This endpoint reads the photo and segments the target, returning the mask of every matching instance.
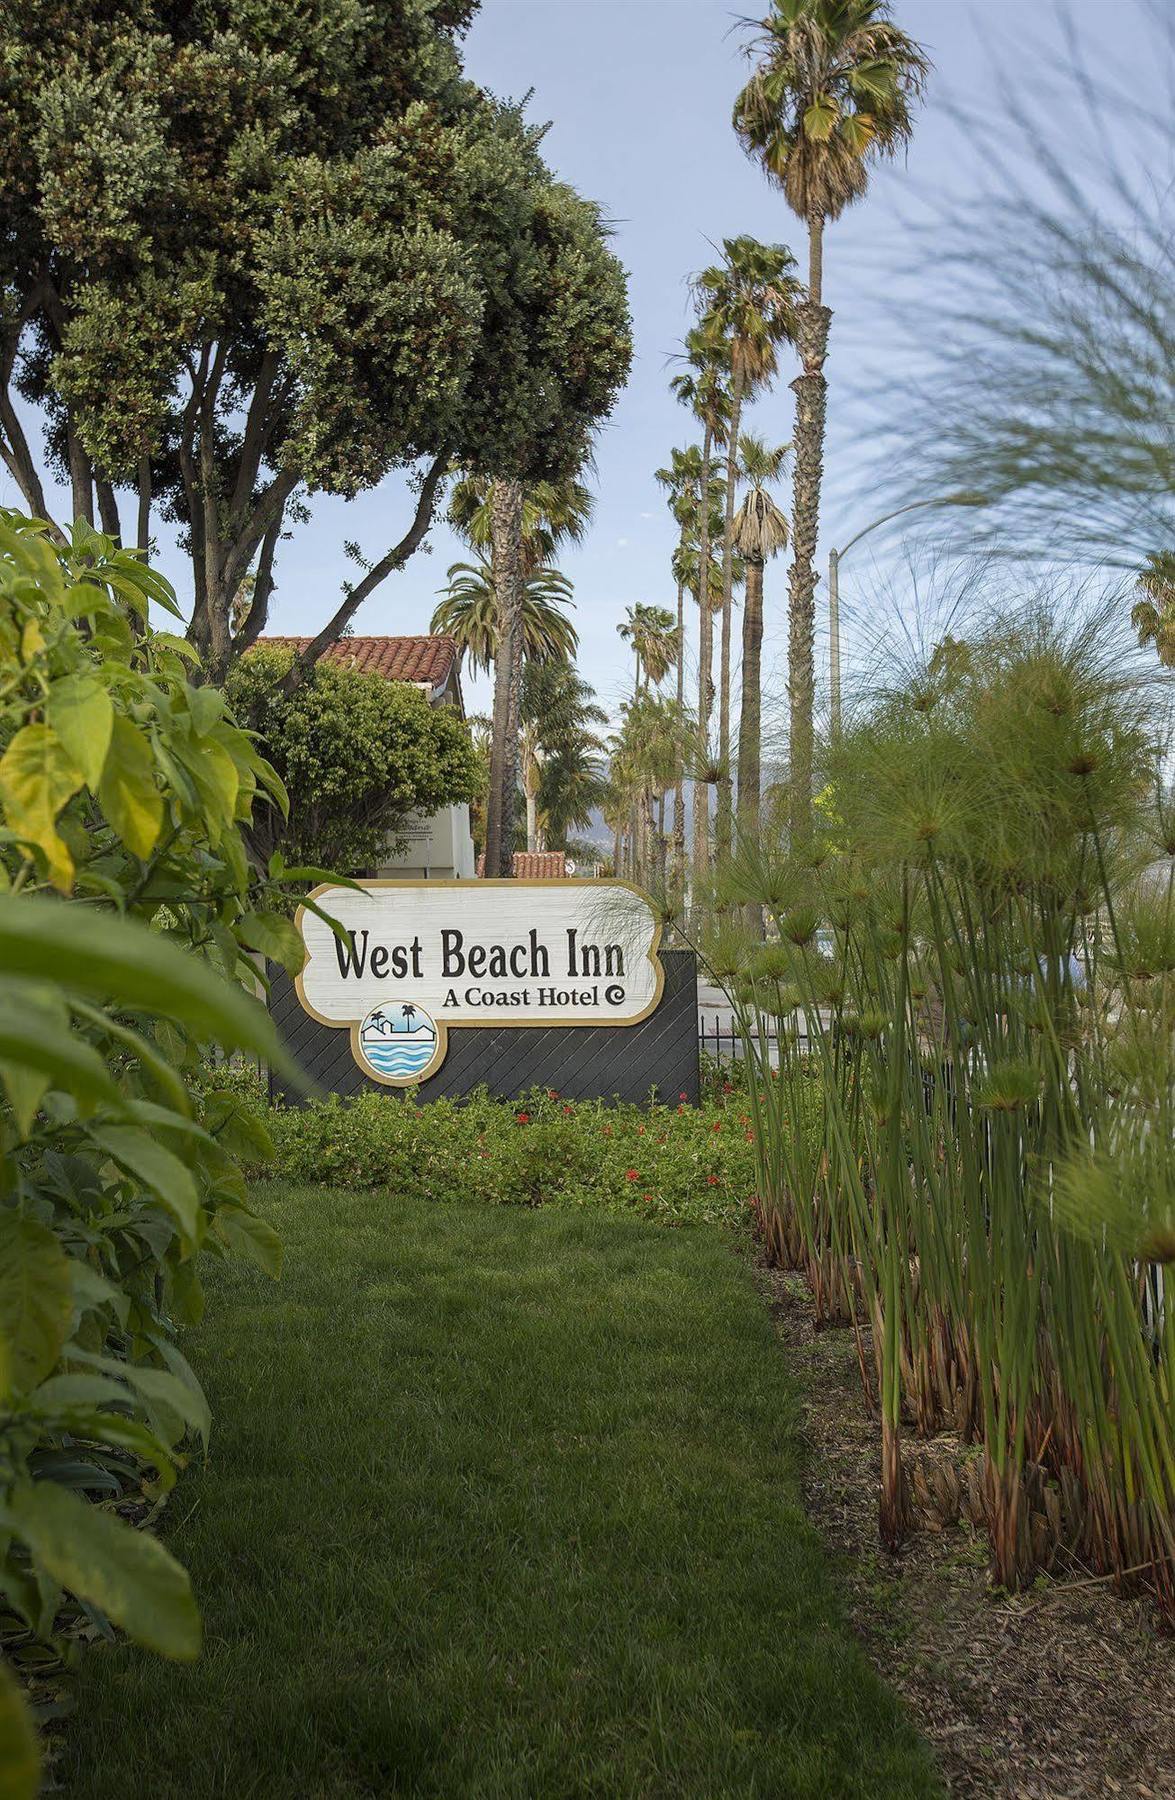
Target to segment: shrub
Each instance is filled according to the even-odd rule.
[[[0,1585],[5,1605],[38,1641],[51,1641],[67,1594],[103,1628],[110,1622],[168,1656],[196,1654],[200,1619],[183,1570],[150,1535],[134,1531],[117,1509],[165,1494],[183,1460],[185,1439],[207,1440],[209,1412],[197,1378],[175,1344],[175,1326],[201,1314],[200,1255],[241,1251],[275,1274],[281,1247],[248,1205],[238,1155],[256,1159],[268,1149],[263,1124],[232,1086],[204,1080],[197,1105],[190,1081],[210,1042],[280,1058],[265,1010],[240,985],[256,986],[255,950],[298,966],[301,946],[276,906],[281,865],[264,881],[249,872],[239,828],[259,799],[283,805],[282,786],[214,690],[189,684],[190,648],[147,624],[148,602],[176,611],[168,584],[109,540],[79,525],[69,548],[51,544],[43,527],[0,514]],[[34,1738],[19,1692],[0,1664],[0,1767],[16,1769],[4,1792],[31,1796],[37,1784]]]
[[[481,1091],[458,1104],[443,1100],[419,1106],[410,1098],[367,1091],[350,1102],[336,1097],[300,1108],[275,1108],[267,1123],[276,1149],[271,1171],[297,1183],[384,1188],[437,1200],[480,1200],[488,1204],[571,1205],[640,1212],[670,1224],[743,1218],[757,1189],[755,1156],[745,1098],[733,1085],[699,1109],[686,1105],[611,1105],[598,1101],[569,1101],[550,1090],[535,1090],[517,1103],[498,1100]]]

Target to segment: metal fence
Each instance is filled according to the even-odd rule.
[[[714,1015],[709,1017],[702,1011],[698,1019],[698,1039],[700,1053],[717,1062],[729,1062],[741,1059],[745,1053],[743,1039],[732,1016]],[[762,1040],[757,1032],[752,1047],[758,1053],[760,1042],[765,1040],[771,1067],[779,1067],[780,1033],[776,1027],[765,1028]],[[806,1030],[795,1028],[786,1033],[788,1043],[793,1053],[806,1054],[811,1047]]]

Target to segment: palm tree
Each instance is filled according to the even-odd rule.
[[[1153,643],[1159,659],[1165,666],[1175,668],[1175,552],[1159,552],[1148,555],[1147,562],[1137,579],[1136,586],[1141,596],[1132,609],[1131,620],[1142,646]]]
[[[401,1012],[410,1031],[415,1016],[417,1009],[413,1003],[403,1003],[401,1007]]]
[[[679,661],[681,641],[673,613],[664,608],[644,603],[636,603],[626,609],[625,620],[617,627],[618,635],[633,646],[636,671],[634,693],[639,694],[643,671],[645,691],[651,685],[658,688],[668,672]]]
[[[691,534],[696,525],[702,485],[702,452],[700,446],[692,445],[685,450],[671,449],[669,465],[655,472],[656,481],[667,490],[670,509],[678,526],[679,536],[671,563],[676,589],[676,624],[678,641],[676,701],[679,718],[684,719],[685,644],[686,640],[684,596],[687,590],[692,591],[687,553]],[[685,880],[685,836],[684,745],[675,772],[673,823],[673,893],[679,907],[684,896]],[[710,477],[716,472],[711,462]]]
[[[725,444],[729,425],[730,402],[727,381],[728,348],[717,325],[703,317],[700,323],[686,335],[686,354],[690,370],[672,379],[671,386],[678,399],[691,408],[703,427],[698,514],[699,559],[701,568],[709,566],[712,535],[711,503],[713,488],[712,451]],[[712,654],[713,644],[712,615],[708,606],[699,606],[697,761],[701,769],[708,765],[709,725],[713,704]],[[709,790],[704,780],[694,779],[693,866],[695,880],[704,876],[709,860]]]
[[[487,671],[496,659],[498,647],[498,617],[492,565],[482,558],[476,564],[456,563],[447,570],[448,584],[431,618],[431,631],[452,637],[473,672]],[[573,606],[571,580],[560,571],[542,566],[532,569],[523,581],[520,625],[523,657],[525,661],[573,660],[578,647],[578,634],[562,609]]]
[[[557,550],[565,543],[580,543],[588,529],[594,508],[594,498],[589,488],[575,479],[554,482],[538,482],[522,489],[521,526],[521,557],[525,573],[550,563]],[[493,483],[484,476],[463,473],[454,486],[446,513],[452,529],[479,553],[493,552]]]
[[[593,499],[577,480],[535,483],[526,488],[517,480],[466,475],[458,482],[449,509],[450,523],[476,548],[490,551],[498,615],[499,652],[496,658],[490,781],[486,807],[486,873],[498,877],[512,874],[513,810],[518,781],[519,710],[524,648],[522,619],[525,581],[537,568],[547,565],[561,542],[581,540],[590,519]]]
[[[778,346],[795,341],[797,309],[803,298],[803,287],[793,272],[796,260],[784,245],[766,245],[746,235],[723,241],[723,263],[705,270],[696,278],[695,289],[707,308],[707,315],[727,340],[731,376],[729,429],[727,435],[726,497],[723,527],[723,580],[719,695],[719,773],[716,821],[716,844],[719,855],[729,852],[732,833],[731,731],[731,653],[734,558],[733,530],[740,423],[744,405],[772,382],[778,370]]]
[[[808,298],[796,315],[802,372],[793,384],[796,404],[791,567],[789,573],[790,826],[796,839],[810,835],[813,747],[815,556],[818,536],[826,403],[825,361],[831,316],[822,299],[823,227],[867,192],[870,159],[894,155],[912,134],[912,106],[923,90],[930,64],[918,45],[892,22],[890,0],[771,0],[769,13],[754,29],[746,50],[754,71],[735,101],[733,124],[738,137],[807,226],[809,250]]]
[[[749,487],[733,523],[733,543],[747,570],[743,625],[740,720],[738,747],[738,817],[740,833],[756,839],[759,833],[761,776],[761,649],[763,633],[763,583],[765,562],[787,544],[788,524],[767,489],[778,480],[791,445],[769,449],[760,438],[744,434],[739,445],[741,472]]]
[[[525,664],[522,683],[520,765],[527,810],[527,848],[532,851],[547,848],[550,838],[564,839],[568,831],[588,825],[593,807],[599,803],[605,784],[600,756],[605,746],[596,729],[607,723],[607,716],[595,702],[594,691],[565,660]]]

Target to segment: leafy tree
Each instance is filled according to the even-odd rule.
[[[288,648],[260,646],[241,659],[230,673],[226,691],[236,714],[256,732],[262,750],[281,776],[290,795],[288,818],[263,815],[250,826],[249,837],[254,856],[263,862],[277,849],[290,863],[322,865],[350,875],[369,872],[385,862],[399,826],[410,812],[428,817],[446,803],[471,800],[480,792],[481,768],[465,724],[451,707],[433,706],[415,687],[324,661],[291,692],[285,679],[295,653]]]
[[[754,27],[746,50],[753,72],[735,101],[734,131],[809,230],[808,298],[795,314],[802,373],[794,384],[796,403],[792,559],[789,581],[789,657],[791,829],[799,840],[810,835],[813,750],[815,554],[818,540],[826,403],[825,361],[832,313],[823,305],[823,228],[867,192],[870,160],[895,154],[912,136],[912,108],[923,88],[930,66],[919,46],[893,23],[889,0],[772,0],[768,14]]]
[[[167,1494],[190,1446],[207,1443],[211,1415],[199,1381],[175,1341],[176,1328],[201,1316],[203,1258],[241,1252],[276,1276],[282,1248],[271,1228],[251,1210],[237,1156],[265,1159],[267,1136],[228,1084],[207,1073],[202,1054],[214,1042],[283,1063],[272,1026],[255,998],[257,950],[299,969],[303,947],[278,903],[283,881],[304,885],[305,870],[250,871],[240,831],[256,806],[284,806],[282,784],[214,689],[190,685],[191,646],[148,625],[148,603],[177,612],[168,583],[83,522],[67,547],[50,542],[42,527],[3,513],[0,523],[0,1517],[0,1586],[5,1608],[46,1643],[85,1605],[155,1652],[185,1660],[199,1653],[200,1617],[184,1570],[156,1539],[119,1516]],[[31,1798],[38,1789],[35,1742],[20,1692],[0,1665],[0,1768],[6,1793]],[[91,1506],[87,1494],[126,1506]]]
[[[279,541],[316,492],[353,496],[398,471],[413,472],[418,498],[404,534],[362,566],[290,677],[309,671],[366,597],[422,543],[450,462],[524,480],[558,478],[580,467],[593,424],[610,409],[631,353],[624,276],[606,247],[597,209],[551,178],[520,109],[495,102],[462,77],[457,47],[475,0],[329,0],[302,10],[264,0],[217,0],[195,7],[166,0],[61,0],[52,6],[5,9],[7,78],[0,87],[0,155],[8,225],[0,253],[0,451],[32,511],[46,513],[39,467],[12,400],[13,387],[43,410],[49,464],[71,482],[73,510],[145,546],[153,504],[179,523],[192,560],[194,603],[189,632],[214,680],[265,626]],[[231,607],[252,570],[252,607],[234,632]],[[135,525],[124,532],[120,495],[136,499]]]
[[[722,606],[719,693],[719,771],[716,820],[716,846],[720,856],[729,853],[732,831],[731,734],[731,649],[734,572],[734,517],[741,418],[744,406],[775,380],[779,346],[796,340],[797,308],[805,294],[794,273],[795,259],[785,246],[764,244],[746,235],[723,241],[723,262],[701,272],[694,285],[707,310],[707,316],[727,340],[730,371],[730,419],[726,439],[726,480],[722,543]]]
[[[761,439],[745,434],[740,441],[740,471],[748,487],[733,523],[733,542],[746,570],[738,757],[738,820],[741,835],[757,840],[760,822],[761,759],[761,651],[763,632],[763,583],[765,563],[787,545],[788,525],[768,490],[779,478],[791,445],[768,448]]]
[[[483,558],[476,564],[456,563],[447,570],[448,585],[432,616],[431,631],[453,637],[473,671],[488,670],[497,658],[499,640],[498,611],[492,565]],[[532,568],[523,581],[521,628],[522,653],[525,661],[573,660],[578,647],[578,634],[563,609],[574,605],[571,580],[557,569],[540,566]]]
[[[524,574],[529,574],[540,567],[552,565],[558,550],[567,543],[579,544],[586,534],[594,508],[594,496],[582,482],[573,477],[558,481],[537,481],[523,487],[521,514],[521,555]],[[483,475],[467,472],[457,481],[450,496],[447,513],[449,524],[483,560],[493,551],[493,520],[492,481]]]

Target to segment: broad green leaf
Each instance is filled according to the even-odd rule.
[[[234,822],[240,779],[236,765],[227,751],[212,738],[204,738],[186,748],[183,759],[185,766],[198,787],[208,818],[213,842]]]
[[[306,961],[306,950],[301,935],[292,922],[279,913],[267,911],[245,913],[237,922],[237,934],[243,943],[282,965],[291,976],[298,975]]]
[[[123,1168],[143,1182],[158,1198],[175,1221],[186,1243],[191,1247],[197,1242],[200,1222],[199,1198],[193,1175],[180,1160],[145,1131],[132,1126],[103,1125],[90,1128],[90,1137]]]
[[[110,1305],[119,1323],[125,1326],[131,1304],[129,1295],[88,1263],[75,1256],[69,1258],[71,1285],[75,1312],[79,1315]]]
[[[47,711],[48,720],[90,789],[97,790],[109,749],[114,723],[114,709],[108,691],[94,674],[79,673],[58,681],[51,687]]]
[[[35,1070],[19,1063],[0,1061],[0,1079],[12,1110],[21,1138],[27,1138],[32,1128],[39,1106],[50,1085],[49,1076],[40,1070]]]
[[[42,1566],[70,1593],[94,1606],[143,1646],[176,1659],[192,1660],[200,1650],[200,1621],[187,1574],[155,1538],[49,1482],[20,1484],[12,1491],[9,1510],[17,1531]]]
[[[826,95],[818,95],[804,112],[802,122],[805,135],[816,142],[827,142],[831,137],[840,117],[840,109],[833,97]]]
[[[215,727],[224,715],[224,696],[217,688],[209,686],[189,689],[187,697],[195,736],[202,738]]]
[[[49,900],[0,895],[0,968],[14,975],[59,982],[67,989],[111,999],[128,1008],[166,1016],[227,1047],[253,1050],[289,1070],[290,1062],[263,1007],[241,989],[213,978],[208,965],[140,924],[77,906],[64,906]]]
[[[70,1004],[74,1013],[100,1029],[130,1051],[167,1097],[175,1111],[185,1116],[190,1115],[191,1105],[185,1084],[172,1066],[143,1035],[84,1002],[73,1000]]]
[[[163,818],[163,800],[155,780],[155,764],[149,739],[126,718],[120,715],[115,718],[108,755],[99,788],[99,799],[107,819],[127,848],[142,859],[148,856],[158,840]]]
[[[70,1359],[102,1372],[90,1379],[116,1384],[113,1378],[126,1383],[156,1415],[166,1442],[174,1445],[189,1426],[207,1443],[211,1428],[211,1414],[207,1399],[187,1364],[183,1365],[190,1380],[184,1380],[178,1373],[139,1363],[122,1361],[103,1355],[71,1348],[67,1353]],[[130,1398],[125,1388],[120,1388],[116,1397],[125,1401]],[[54,1385],[51,1381],[38,1391],[38,1398]]]
[[[53,824],[62,808],[84,783],[82,773],[53,729],[42,722],[23,726],[15,735],[0,761],[0,800],[8,823],[20,837],[37,846],[44,853],[52,883],[62,891],[68,891],[73,881],[73,859]]]
[[[41,1763],[37,1733],[33,1718],[19,1685],[5,1663],[0,1660],[0,1800],[35,1800],[40,1788]]]
[[[98,1053],[67,1027],[60,1026],[44,1013],[15,1003],[0,979],[0,1065],[17,1065],[45,1076],[48,1084],[87,1102],[100,1102],[121,1110],[123,1097]],[[16,905],[28,908],[35,902],[18,900]],[[28,1090],[21,1097],[27,1104]]]
[[[242,1208],[223,1207],[216,1212],[214,1226],[216,1232],[233,1249],[244,1255],[275,1280],[280,1277],[283,1251],[281,1239],[273,1228],[253,1214]]]
[[[52,1231],[40,1223],[7,1209],[0,1211],[0,1396],[9,1397],[38,1385],[56,1365],[70,1326],[73,1308],[69,1260]]]

